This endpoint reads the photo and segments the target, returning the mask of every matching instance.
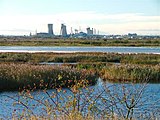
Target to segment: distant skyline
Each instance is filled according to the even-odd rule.
[[[61,23],[64,23],[67,27],[67,32],[71,34],[71,26],[73,30],[76,29],[86,32],[86,28],[89,27],[94,28],[102,34],[110,35],[111,34],[121,34],[136,33],[140,35],[160,35],[160,0],[0,0],[0,35],[29,35],[30,33],[35,34],[36,30],[39,32],[48,32],[47,24],[49,23],[53,24],[54,34],[60,34]]]

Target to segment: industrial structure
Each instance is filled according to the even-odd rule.
[[[50,35],[54,35],[53,32],[53,24],[48,24],[48,34]]]
[[[66,25],[62,24],[61,25],[60,35],[63,37],[67,37],[67,32]]]
[[[53,28],[53,24],[48,24],[48,34],[47,32],[43,32],[37,33],[36,31],[36,36],[39,37],[43,37],[45,38],[50,37],[54,38],[53,37],[57,38],[59,37],[66,38],[70,38],[68,37],[73,38],[81,38],[85,39],[90,38],[90,39],[95,38],[100,36],[98,35],[96,35],[96,29],[91,28],[93,29],[89,28],[91,27],[86,28],[87,32],[86,33],[81,31],[81,28],[79,31],[76,29],[75,28],[75,32],[74,34],[71,26],[71,33],[69,34],[67,34],[67,28],[65,24],[61,24],[60,33],[60,35],[54,35]]]
[[[30,32],[29,35],[30,38],[34,37],[43,38],[72,38],[89,39],[103,39],[110,40],[114,40],[118,39],[116,40],[126,39],[124,40],[131,39],[136,39],[134,40],[140,39],[138,40],[145,39],[159,39],[160,37],[159,35],[154,35],[156,36],[150,35],[152,36],[144,35],[137,35],[137,33],[129,33],[125,35],[101,35],[99,34],[99,30],[97,30],[94,28],[87,27],[86,30],[86,32],[84,32],[80,29],[82,28],[80,26],[78,31],[78,29],[73,29],[71,26],[71,30],[70,34],[67,34],[67,28],[65,24],[61,24],[60,33],[60,35],[55,35],[53,29],[53,24],[48,24],[48,32],[41,32],[37,33],[37,29],[35,32],[36,34]],[[15,36],[18,37],[29,37],[25,35],[23,36]],[[3,38],[4,36],[5,35],[0,35],[0,38]],[[10,37],[10,36],[8,36],[6,37]],[[11,38],[12,37],[14,36],[11,36]]]
[[[88,27],[87,29],[86,27],[87,33],[87,35],[93,35],[93,27],[91,30],[90,27]]]
[[[53,24],[48,24],[48,33],[43,32],[37,33],[36,32],[36,36],[41,37],[54,37],[53,28]]]

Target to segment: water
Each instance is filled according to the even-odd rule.
[[[76,65],[78,63],[74,62],[69,62],[65,63],[61,62],[42,62],[39,64],[44,65],[58,65],[59,66],[67,64],[68,65]]]
[[[123,89],[125,85],[126,94],[127,92],[128,94],[129,95],[134,95],[135,100],[136,98],[139,94],[144,86],[142,97],[138,103],[135,108],[135,115],[138,114],[148,112],[155,112],[158,117],[160,117],[160,114],[157,113],[157,110],[160,110],[160,84],[147,84],[146,86],[141,84],[134,84],[136,85],[129,84],[111,83],[107,83],[99,82],[98,84],[89,88],[89,90],[84,90],[83,92],[87,93],[89,91],[90,93],[88,98],[91,100],[94,100],[96,96],[102,94],[101,95],[102,97],[106,99],[108,99],[112,97],[109,95],[115,96],[119,96],[119,98],[123,97],[122,87]],[[22,100],[22,102],[28,106],[32,111],[33,109],[33,113],[37,115],[44,115],[46,114],[44,110],[43,111],[44,106],[38,102],[34,100],[28,99],[24,99],[21,97],[19,97],[18,92],[2,92],[4,93],[0,93],[0,118],[11,119],[11,115],[12,117],[14,112],[16,114],[22,113],[23,109],[27,109],[22,105],[16,104],[14,99],[18,100]],[[51,100],[48,96],[47,94],[42,91],[36,91],[31,93],[34,97],[35,98],[40,100],[43,101],[47,100],[53,104]],[[103,109],[103,107],[105,107],[109,104],[112,104],[109,102],[107,102],[107,104],[103,103],[101,99],[97,99],[96,101],[100,108]],[[71,92],[67,89],[62,89],[66,91],[64,94],[64,92],[60,92],[58,95],[63,97],[71,95]],[[122,109],[122,108],[125,106],[120,103],[118,103],[117,106],[118,107]],[[48,92],[51,96],[53,94],[51,93],[56,91],[54,89],[52,90],[48,90]],[[105,92],[102,91],[105,89],[106,89],[110,90],[109,94]],[[67,100],[64,100],[63,98],[63,102],[61,101],[62,106]],[[82,95],[81,99],[86,99],[87,97]],[[124,112],[126,112],[126,109],[124,107],[123,111]],[[128,100],[131,97],[133,96],[128,96]],[[103,93],[103,94],[100,93],[104,92]],[[91,96],[95,96],[95,97],[93,97]],[[52,99],[57,99],[55,98],[54,98]],[[119,100],[117,99],[116,99],[114,100]],[[14,97],[12,98],[9,97]]]
[[[126,53],[147,53],[160,54],[160,47],[35,47],[13,46],[15,47],[7,46],[0,46],[0,52],[27,52],[31,53],[42,52],[57,52],[61,53],[84,52],[107,52]],[[25,103],[32,109],[34,113],[38,115],[42,115],[45,113],[42,108],[45,107],[41,104],[40,104],[33,100],[24,99],[18,95],[18,92],[3,92],[1,93],[0,94],[0,118],[7,119],[11,119],[11,115],[12,117],[14,112],[17,116],[17,114],[22,113],[23,110],[26,109],[23,105],[17,104],[17,100],[21,100]],[[144,90],[143,96],[137,105],[135,109],[136,109],[136,113],[135,114],[143,113],[147,111],[152,112],[158,114],[157,110],[159,109],[160,111],[160,84],[148,84],[146,88]],[[122,84],[118,83],[105,83],[105,84],[100,82],[100,83],[95,86],[90,87],[94,89],[94,90],[91,95],[93,95],[91,96],[97,95],[103,91],[103,87],[106,86],[112,86],[114,87],[110,87],[111,94],[120,96],[124,96],[123,95],[121,88],[122,88]],[[130,93],[134,95],[134,97],[137,97],[135,93],[135,96],[134,93],[139,92],[136,90],[141,90],[142,86],[142,84],[138,84],[134,85],[134,87],[130,84],[125,84],[125,86]],[[42,91],[37,91],[32,93],[33,96],[38,99],[44,100],[49,99],[47,95]],[[97,102],[102,108],[106,106],[105,105],[101,100],[97,100]],[[102,96],[107,99],[110,95],[103,93]],[[67,96],[71,94],[69,90],[65,89],[67,91],[66,94]],[[56,91],[54,90],[48,90],[49,94]],[[124,106],[120,104],[116,106],[121,108]],[[63,93],[59,93],[63,96],[65,94]],[[45,64],[47,63],[43,63],[41,64]],[[57,64],[59,63],[55,63],[53,64]]]
[[[30,46],[0,46],[0,52],[27,52],[31,53],[42,52],[52,52],[65,53],[82,52],[107,52],[124,53],[144,53],[148,54],[151,53],[156,54],[160,54],[160,47],[72,47],[74,46],[66,47],[63,46],[59,47],[48,47],[40,46],[36,47]]]

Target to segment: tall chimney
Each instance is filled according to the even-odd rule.
[[[49,35],[53,35],[53,24],[48,24],[48,33]]]

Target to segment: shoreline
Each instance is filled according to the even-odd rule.
[[[63,54],[67,53],[65,54],[70,53],[94,53],[91,51],[86,52],[80,51],[82,52],[78,51],[48,51],[50,52],[46,51],[26,51],[28,50],[19,51],[13,50],[15,51],[11,50],[5,50],[1,51],[0,49],[0,53],[65,53]],[[151,54],[160,55],[160,53],[145,53],[131,52],[124,52],[126,53],[120,52],[93,52],[96,53],[113,53],[117,54],[115,53],[122,54],[149,54],[147,55]]]
[[[67,53],[65,54],[70,53],[108,53],[123,54],[149,54],[147,55],[151,54],[160,55],[160,53],[146,53],[132,52],[124,52],[126,53],[120,52],[96,52],[90,51],[86,52],[82,51],[32,51],[24,50],[20,51],[16,50],[0,50],[0,53],[65,53],[63,54]]]

